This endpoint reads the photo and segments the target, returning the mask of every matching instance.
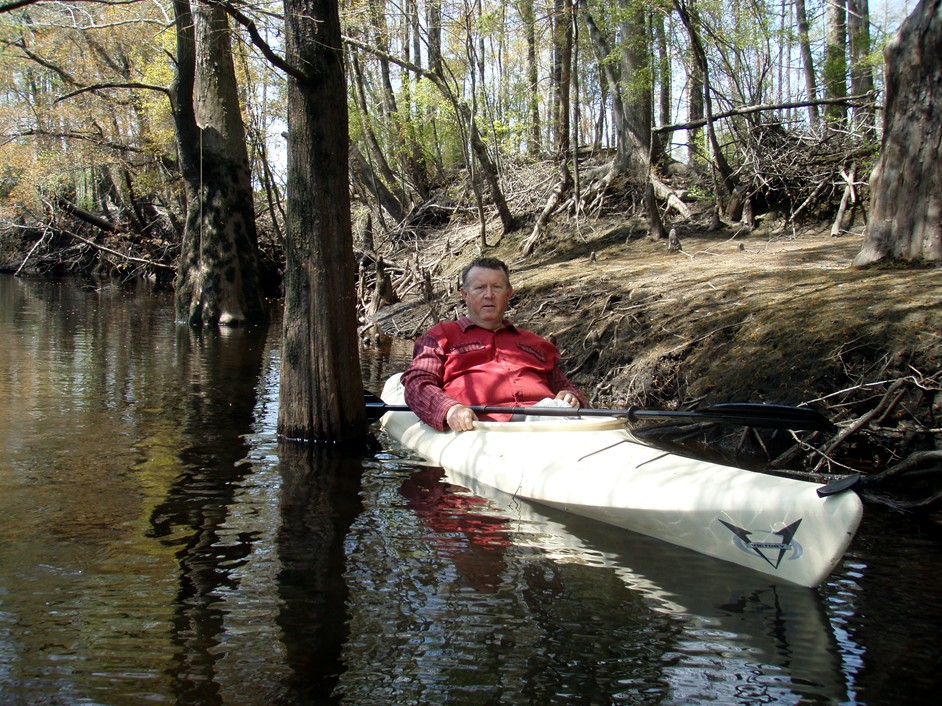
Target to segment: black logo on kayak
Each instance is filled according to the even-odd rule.
[[[763,531],[749,530],[735,526],[722,520],[718,520],[735,535],[734,543],[743,551],[756,554],[772,566],[777,569],[786,555],[791,554],[790,559],[798,559],[802,553],[802,546],[793,539],[801,523],[800,519],[778,531]],[[773,537],[778,537],[778,541],[773,541]]]

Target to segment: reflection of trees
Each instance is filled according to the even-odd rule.
[[[214,664],[222,655],[214,650],[225,625],[220,590],[236,588],[233,573],[251,552],[253,537],[247,533],[220,539],[238,488],[250,466],[237,464],[246,456],[248,448],[242,437],[251,427],[266,335],[265,328],[218,331],[195,331],[181,327],[178,338],[178,368],[182,379],[190,381],[191,393],[179,404],[185,417],[181,422],[181,437],[185,444],[178,454],[182,471],[170,487],[164,500],[151,514],[152,536],[175,548],[180,567],[180,584],[174,608],[172,640],[176,650],[170,672],[180,702],[209,704],[220,703],[219,686],[214,680]]]
[[[680,625],[677,621],[648,610],[642,593],[630,590],[613,571],[599,571],[588,575],[583,566],[544,561],[525,568],[522,574],[522,598],[535,625],[539,626],[543,637],[528,661],[525,693],[530,703],[550,703],[560,694],[577,694],[584,703],[614,703],[641,688],[650,697],[640,702],[654,703],[658,701],[657,685],[663,685],[662,697],[670,693],[664,673],[664,656],[672,650]]]
[[[295,703],[324,703],[330,699],[342,670],[341,651],[348,632],[348,619],[344,540],[351,525],[361,511],[360,485],[363,457],[361,449],[346,450],[325,446],[306,447],[284,442],[280,447],[282,483],[281,510],[282,521],[277,540],[278,555],[282,568],[278,581],[281,606],[278,622],[283,631],[287,662],[292,671],[288,688]]]

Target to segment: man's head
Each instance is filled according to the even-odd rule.
[[[486,257],[474,260],[463,270],[461,294],[468,307],[468,317],[478,326],[491,330],[495,330],[501,327],[505,311],[513,292],[509,279],[509,271],[505,263],[495,258]]]

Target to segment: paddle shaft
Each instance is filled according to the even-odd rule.
[[[767,428],[808,429],[822,430],[831,428],[831,423],[817,411],[797,407],[743,403],[727,403],[695,411],[651,410],[632,407],[625,409],[566,408],[562,407],[519,407],[471,405],[467,407],[477,414],[501,414],[558,417],[623,417],[632,422],[644,419],[666,419],[715,422]],[[387,412],[407,412],[412,410],[406,405],[387,404],[376,398],[366,403],[368,412],[379,412],[374,419]]]

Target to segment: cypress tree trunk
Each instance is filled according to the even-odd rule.
[[[366,429],[358,344],[355,291],[356,277],[350,216],[348,160],[348,118],[337,0],[285,0],[286,49],[289,63],[300,68],[305,75],[288,77],[288,167],[287,188],[285,302],[278,431],[283,437],[313,441],[348,441],[364,437]]]
[[[178,15],[178,54],[181,40],[189,45],[178,65],[180,89],[177,94],[177,135],[187,202],[187,214],[181,256],[178,266],[175,301],[177,317],[193,325],[233,325],[264,320],[265,312],[259,279],[257,234],[254,214],[250,170],[231,51],[228,18],[221,6],[202,0],[194,0],[193,11],[186,0],[176,0],[175,5]]]

